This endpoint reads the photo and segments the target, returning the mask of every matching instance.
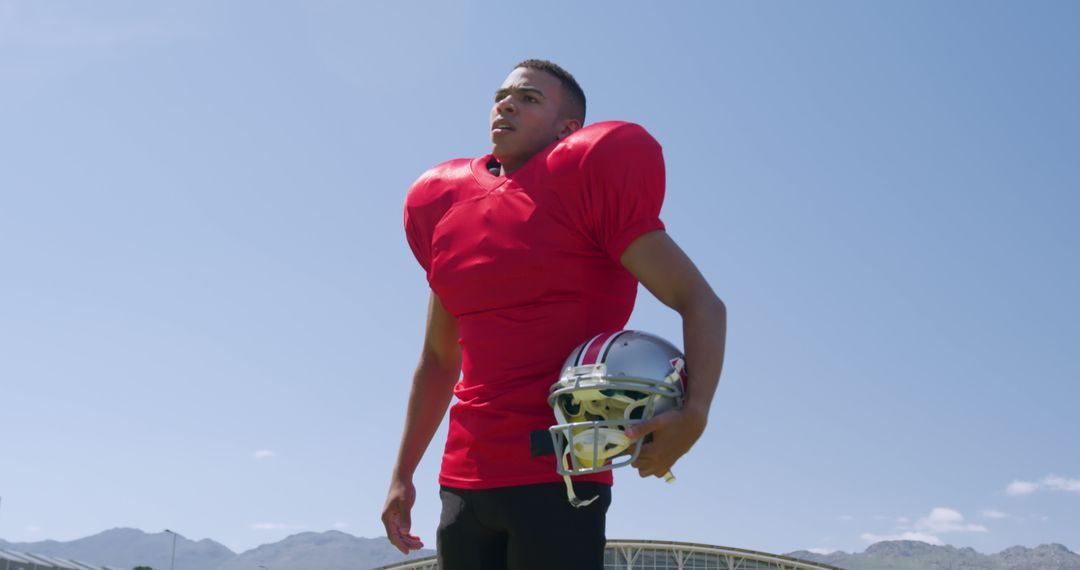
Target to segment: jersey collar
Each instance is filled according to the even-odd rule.
[[[493,159],[493,155],[489,154],[475,159],[471,162],[471,169],[474,177],[480,186],[489,191],[503,185],[507,180],[516,178],[531,169],[536,168],[536,164],[545,162],[548,155],[558,146],[563,143],[566,139],[555,141],[529,158],[524,165],[509,176],[500,176],[492,174],[487,168],[487,164]]]

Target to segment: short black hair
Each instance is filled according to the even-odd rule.
[[[577,119],[584,125],[586,110],[586,97],[584,92],[573,76],[562,67],[548,60],[534,59],[527,59],[515,65],[514,69],[521,68],[532,69],[546,72],[559,80],[565,92],[569,95],[567,103],[571,104],[568,108],[571,118]]]

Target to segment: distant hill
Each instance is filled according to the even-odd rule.
[[[422,550],[403,557],[385,538],[359,538],[337,530],[319,533],[305,532],[237,554],[219,543],[206,539],[196,542],[177,536],[175,570],[250,570],[261,565],[274,570],[366,570],[393,563],[434,554],[433,550]],[[827,564],[848,570],[1080,570],[1080,556],[1059,544],[1049,544],[1031,548],[1016,546],[992,555],[981,554],[970,548],[960,548],[909,541],[887,541],[873,544],[861,553],[838,552],[826,555],[802,551],[787,553],[790,557]],[[163,570],[168,569],[173,536],[167,533],[148,534],[138,529],[119,528],[69,542],[47,541],[28,543],[10,543],[0,540],[0,549],[35,553],[126,569],[141,565]]]
[[[238,554],[217,542],[207,539],[196,542],[177,536],[175,570],[250,570],[261,565],[278,570],[365,570],[400,561],[435,554],[430,550],[422,550],[403,557],[385,538],[370,539],[357,537],[338,531],[320,533],[306,532]],[[47,541],[28,543],[10,543],[0,539],[0,549],[41,554],[128,569],[143,565],[160,570],[169,569],[173,537],[168,533],[149,534],[137,529],[119,528],[69,542]]]
[[[85,561],[97,565],[105,565],[127,568],[144,565],[160,568],[169,568],[173,537],[168,533],[147,534],[140,530],[127,528],[117,528],[87,537],[67,542],[49,541],[29,543],[1,543],[5,549]],[[190,564],[187,568],[212,569],[237,555],[219,543],[206,539],[196,542],[177,536],[176,545],[176,566],[178,570],[185,567],[180,564]]]
[[[219,566],[216,570],[248,570],[263,565],[269,568],[287,570],[351,570],[368,569],[406,560],[385,538],[359,538],[336,530],[321,533],[309,532],[293,535],[275,543],[264,545],[239,555]],[[409,559],[435,554],[430,550],[422,550],[417,553],[410,553]]]
[[[873,544],[862,553],[848,553],[840,552],[824,555],[803,551],[788,553],[791,557],[828,564],[849,570],[1080,570],[1080,556],[1059,544],[1042,545],[1033,549],[1017,546],[992,555],[981,554],[970,548],[957,548],[950,546],[936,546],[921,542],[909,541],[887,541]]]

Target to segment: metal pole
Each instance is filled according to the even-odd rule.
[[[171,560],[170,565],[170,570],[174,570],[175,556],[176,541],[177,533],[168,529],[165,529],[165,532],[173,535],[172,548]]]

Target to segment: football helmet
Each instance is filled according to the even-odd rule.
[[[575,348],[566,361],[558,381],[551,386],[548,401],[554,410],[556,424],[549,429],[557,458],[556,469],[566,482],[570,503],[583,507],[590,502],[577,499],[570,481],[571,476],[601,472],[629,465],[638,457],[644,440],[632,441],[624,434],[627,429],[666,411],[682,408],[687,374],[684,355],[678,348],[660,337],[640,331],[622,330],[597,335]],[[673,481],[669,472],[664,478]]]

